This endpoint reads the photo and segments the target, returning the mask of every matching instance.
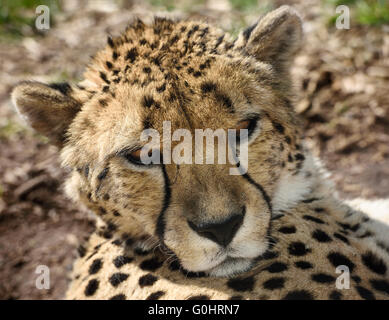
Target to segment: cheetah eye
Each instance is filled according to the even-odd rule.
[[[257,124],[259,117],[258,115],[254,115],[249,118],[241,121],[240,121],[235,128],[237,131],[236,130],[237,139],[240,135],[240,133],[242,129],[247,129],[248,131],[248,136],[250,137],[255,130],[257,126]]]
[[[130,152],[129,152],[125,154],[125,158],[129,161],[135,164],[143,165],[141,158],[141,149],[137,149],[137,150]]]
[[[155,164],[159,163],[160,154],[159,150],[150,150],[148,153],[148,158],[152,161],[142,161],[141,155],[142,149],[143,148],[140,148],[132,151],[128,151],[123,154],[126,160],[134,164],[139,165],[146,166]],[[154,151],[154,156],[153,154]]]

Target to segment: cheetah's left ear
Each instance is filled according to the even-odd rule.
[[[70,85],[66,83],[47,85],[43,83],[32,81],[20,82],[13,90],[12,95],[12,100],[17,111],[24,120],[35,130],[49,138],[51,142],[59,147],[62,147],[66,134],[67,130],[74,118],[81,108],[81,102],[74,98],[74,92]]]
[[[267,14],[255,24],[242,32],[237,40],[242,48],[249,54],[256,57],[257,59],[271,64],[276,71],[281,72],[287,72],[294,56],[301,44],[302,36],[302,23],[301,19],[296,11],[290,7],[285,5]]]

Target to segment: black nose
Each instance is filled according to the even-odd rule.
[[[215,242],[224,247],[228,245],[232,240],[238,230],[242,224],[244,215],[235,215],[220,223],[211,224],[203,225],[199,226],[195,224],[188,220],[189,226],[197,233],[201,236],[209,239]]]

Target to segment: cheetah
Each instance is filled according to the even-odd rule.
[[[16,109],[32,128],[45,135],[59,148],[63,165],[70,172],[64,189],[73,200],[83,204],[96,215],[98,228],[79,249],[80,257],[75,263],[66,299],[389,299],[389,203],[384,201],[367,204],[357,200],[348,204],[339,199],[326,171],[305,145],[300,122],[293,108],[293,88],[290,75],[290,67],[302,41],[302,23],[298,13],[288,6],[282,6],[261,18],[252,26],[241,32],[236,39],[216,28],[204,23],[156,17],[151,24],[138,19],[132,22],[121,36],[108,38],[107,46],[96,54],[79,84],[45,84],[31,81],[18,84],[13,90],[12,97]],[[235,175],[230,174],[231,164],[190,164],[165,161],[165,144],[155,145],[156,153],[164,160],[160,163],[143,163],[140,153],[146,141],[140,139],[144,129],[152,129],[161,134],[164,121],[170,121],[172,132],[183,127],[193,133],[196,129],[247,130],[248,159],[247,172]],[[171,145],[178,146],[182,141],[174,138]]]

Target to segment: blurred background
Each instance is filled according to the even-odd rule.
[[[58,156],[55,148],[47,144],[47,140],[25,127],[14,112],[10,100],[10,91],[18,81],[27,79],[47,82],[62,81],[78,82],[82,77],[83,70],[93,54],[106,43],[106,34],[120,34],[132,16],[148,18],[157,13],[179,18],[203,20],[218,26],[234,35],[257,20],[263,14],[286,3],[296,8],[304,19],[305,42],[293,66],[293,81],[296,91],[296,110],[304,120],[307,140],[316,156],[320,156],[332,175],[342,198],[364,197],[368,198],[389,197],[389,1],[385,0],[175,0],[118,0],[114,1],[102,0],[0,0],[0,299],[58,299],[63,297],[67,284],[67,275],[77,254],[77,247],[93,229],[93,221],[75,205],[65,198],[61,186],[65,173],[59,166]],[[38,265],[47,265],[50,269],[51,289],[38,291],[35,286],[35,270]],[[35,28],[36,7],[43,4],[50,8],[50,29],[40,31]],[[334,24],[337,18],[336,7],[343,4],[350,8],[350,29],[338,30]]]

